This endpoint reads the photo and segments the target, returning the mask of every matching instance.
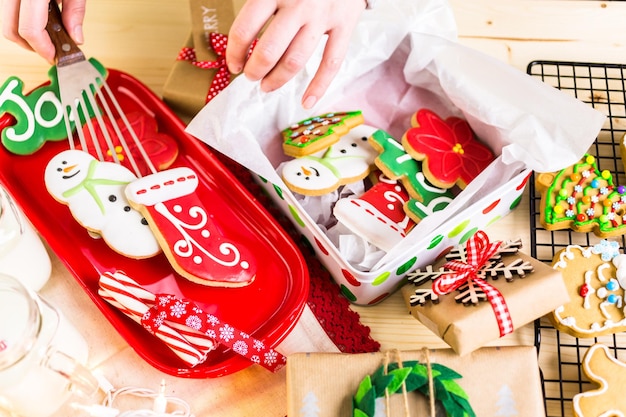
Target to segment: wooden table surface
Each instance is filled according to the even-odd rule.
[[[450,0],[459,26],[459,42],[493,56],[523,71],[530,61],[538,59],[611,63],[626,62],[626,33],[623,29],[626,18],[626,3],[597,1],[525,0]],[[141,360],[104,318],[58,260],[53,256],[53,275],[41,293],[53,303],[57,303],[68,316],[80,311],[80,320],[74,322],[90,343],[89,367],[102,371],[116,386],[131,385],[156,388],[164,376],[174,393],[190,402],[196,416],[281,416],[280,412],[262,412],[271,404],[285,401],[284,386],[270,382],[263,390],[249,388],[267,384],[264,372],[253,367],[242,372],[251,382],[246,391],[236,385],[229,393],[220,392],[220,402],[211,401],[210,409],[205,398],[212,395],[215,384],[231,384],[236,380],[229,377],[216,380],[191,380],[172,378],[155,370]],[[159,95],[174,61],[190,30],[187,0],[90,0],[86,19],[84,51],[112,68],[120,69],[135,76]],[[398,293],[374,307],[351,307],[361,315],[362,323],[371,327],[372,337],[380,342],[382,349],[415,349],[423,346],[444,347],[442,342],[408,314],[402,296]],[[0,43],[0,81],[14,75],[24,80],[27,89],[34,87],[46,79],[48,64],[36,55],[2,39]],[[514,212],[487,230],[493,239],[507,239],[518,236],[529,242],[528,198]],[[526,326],[498,343],[505,344],[533,344],[532,326]],[[66,409],[60,416],[71,412]]]

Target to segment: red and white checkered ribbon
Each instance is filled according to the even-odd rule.
[[[479,272],[489,260],[498,250],[501,245],[500,241],[494,242],[490,242],[486,233],[482,231],[478,231],[466,242],[466,254],[467,262],[453,260],[448,262],[443,265],[443,269],[454,271],[453,273],[445,274],[436,279],[433,283],[432,288],[435,294],[440,295],[449,293],[457,289],[466,282],[471,281],[477,285],[485,294],[493,309],[495,314],[501,337],[514,331],[512,320],[505,300],[501,293],[484,279],[478,275]]]
[[[194,47],[183,47],[178,55],[177,60],[189,61],[193,65],[203,69],[218,69],[211,83],[206,99],[207,103],[230,84],[231,76],[227,66],[225,53],[228,39],[226,35],[218,33],[211,33],[209,36],[210,47],[214,50],[217,55],[216,61],[198,61]],[[256,44],[256,39],[247,54],[249,55]]]
[[[186,326],[200,333],[205,334],[217,342],[230,348],[236,353],[247,358],[252,362],[260,365],[274,373],[286,364],[286,357],[248,334],[226,323],[221,322],[216,316],[205,312],[191,301],[179,298],[169,294],[157,294],[154,306],[145,313],[141,322],[146,329],[153,333],[157,333],[164,323],[174,323]]]

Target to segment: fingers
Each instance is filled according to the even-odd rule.
[[[23,47],[34,51],[52,64],[55,57],[55,49],[45,28],[48,20],[48,0],[5,0],[2,7],[3,19],[3,36]],[[62,9],[62,17],[69,34],[79,44],[83,42],[82,27],[85,9],[85,0],[65,0]]]
[[[249,48],[266,23],[276,11],[276,3],[271,0],[261,0],[259,1],[247,1],[240,10],[231,26],[228,37],[228,42],[226,54],[226,61],[231,72],[236,74],[241,73],[247,60]]]

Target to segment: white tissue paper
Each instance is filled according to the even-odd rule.
[[[556,171],[574,163],[586,152],[602,127],[605,116],[584,103],[505,64],[456,42],[456,29],[452,12],[446,2],[437,0],[399,0],[381,3],[374,9],[364,11],[355,30],[344,64],[322,99],[309,111],[301,107],[302,94],[317,69],[323,49],[322,44],[304,70],[279,90],[263,94],[258,83],[239,77],[200,111],[187,127],[187,132],[251,170],[270,183],[282,188],[284,193],[275,200],[289,213],[297,212],[300,218],[293,222],[307,227],[301,230],[305,236],[316,241],[318,253],[349,299],[359,304],[377,302],[397,288],[407,271],[430,263],[445,247],[457,245],[467,232],[485,226],[490,220],[475,214],[478,204],[486,204],[491,193],[516,192],[515,199],[523,190],[515,189],[532,170],[543,172]],[[281,130],[300,120],[327,112],[361,110],[366,124],[385,130],[399,140],[410,125],[410,118],[419,108],[429,108],[443,118],[457,116],[466,119],[475,133],[499,157],[460,193],[447,208],[420,221],[405,238],[387,253],[366,246],[360,239],[332,229],[333,224],[315,222],[303,208],[302,197],[292,194],[283,183],[277,171],[281,163],[289,159],[282,150]],[[468,224],[463,233],[457,232],[459,222]],[[496,217],[505,215],[508,211],[499,211]],[[312,216],[319,217],[320,213],[314,209]]]

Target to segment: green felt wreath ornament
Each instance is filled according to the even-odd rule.
[[[376,399],[385,396],[385,389],[390,396],[402,389],[404,383],[408,392],[418,391],[429,397],[429,379],[427,366],[415,361],[404,361],[400,368],[397,363],[389,364],[385,372],[385,366],[381,366],[374,374],[366,376],[360,383],[353,400],[353,417],[371,417],[375,416]],[[432,363],[431,368],[435,399],[441,403],[445,410],[448,417],[476,417],[466,393],[454,380],[462,377],[461,375],[449,368],[440,364]]]

